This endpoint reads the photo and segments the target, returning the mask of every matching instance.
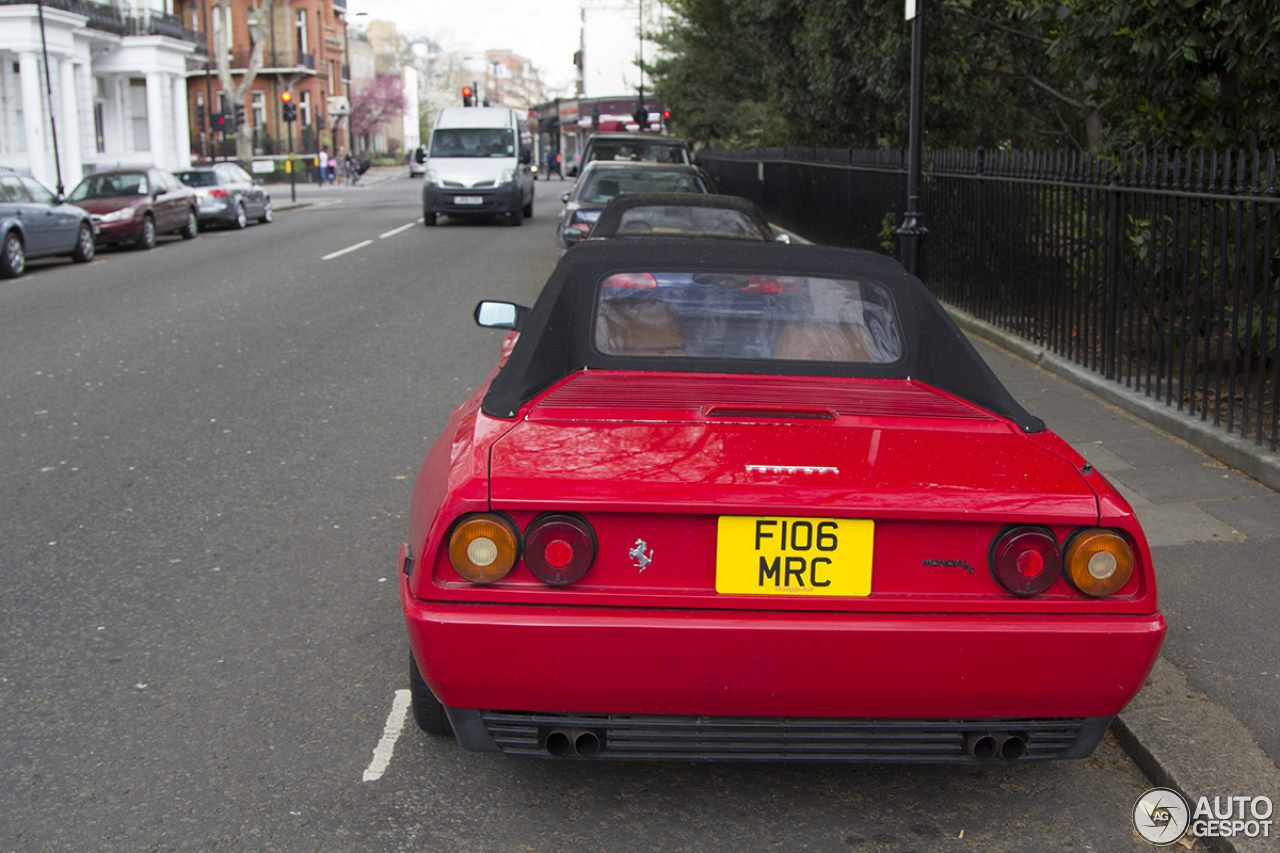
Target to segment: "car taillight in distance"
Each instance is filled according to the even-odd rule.
[[[1080,592],[1095,597],[1102,597],[1114,594],[1124,587],[1132,577],[1136,562],[1134,551],[1127,538],[1118,531],[1101,528],[1080,530],[1068,541],[1065,560],[1065,574],[1070,585]]]
[[[496,514],[483,513],[464,517],[454,528],[449,538],[448,549],[449,561],[456,572],[467,581],[476,584],[488,584],[500,580],[510,572],[518,559],[520,538],[514,526],[504,517]]]
[[[581,579],[593,564],[598,549],[593,529],[581,518],[567,514],[553,513],[540,516],[527,529],[525,535],[524,560],[533,575],[545,584],[555,587],[567,586]]]
[[[210,189],[207,194],[212,197],[221,198],[226,198],[228,195],[226,190],[222,189]]]
[[[997,582],[1011,593],[1020,596],[1032,596],[1046,591],[1061,576],[1063,563],[1062,551],[1055,536],[1048,528],[1029,525],[1019,525],[1006,528],[993,540],[989,553],[989,567]]]

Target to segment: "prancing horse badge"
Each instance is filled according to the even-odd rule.
[[[643,572],[653,559],[653,553],[652,549],[647,549],[647,543],[642,539],[637,539],[636,543],[629,552],[629,556],[634,560],[640,572]]]

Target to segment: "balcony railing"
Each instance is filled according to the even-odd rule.
[[[311,53],[295,53],[291,51],[273,51],[263,48],[261,69],[289,68],[291,69],[302,68],[315,71],[315,55]],[[231,52],[231,67],[237,69],[243,69],[248,67],[251,52],[247,49],[238,49]]]
[[[141,17],[129,17],[124,15],[114,6],[89,0],[41,0],[44,6],[85,16],[89,28],[122,36],[137,35],[161,35],[195,44],[197,54],[207,55],[206,39],[203,33],[184,27],[176,16],[153,12]],[[31,0],[0,0],[0,5],[31,5]]]

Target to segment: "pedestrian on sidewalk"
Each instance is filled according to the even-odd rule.
[[[547,168],[547,180],[551,180],[551,176],[553,172],[557,174],[563,180],[560,163],[560,156],[554,147],[549,147],[546,154]]]
[[[348,183],[353,186],[358,185],[360,176],[359,165],[354,153],[349,152],[346,157],[345,162],[345,166]]]
[[[325,184],[329,174],[329,157],[325,148],[321,146],[318,156],[318,183],[322,186]]]

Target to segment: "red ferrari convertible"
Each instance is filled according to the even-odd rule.
[[[1148,545],[1132,510],[1103,476],[1013,399],[921,283],[883,255],[824,247],[679,239],[585,243],[563,258],[533,308],[483,301],[475,313],[480,326],[511,330],[491,377],[456,411],[420,469],[398,567],[411,653],[410,674],[416,720],[428,732],[454,735],[466,749],[571,759],[642,759],[972,762],[1083,758],[1143,684],[1165,636]]]

